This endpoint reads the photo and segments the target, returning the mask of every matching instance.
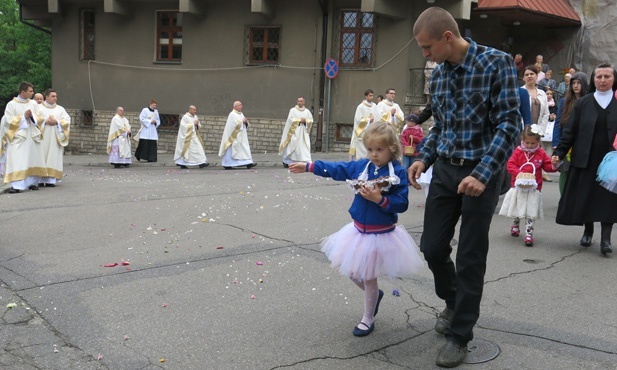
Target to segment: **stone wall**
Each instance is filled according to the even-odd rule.
[[[70,139],[66,152],[73,154],[101,154],[106,152],[106,145],[110,122],[116,112],[108,111],[96,111],[92,114],[91,125],[81,110],[66,110],[71,116],[72,121]],[[252,153],[277,152],[285,122],[285,120],[251,118],[249,129],[249,137]],[[200,134],[205,144],[206,154],[217,153],[227,117],[215,116],[198,116],[203,125]],[[159,134],[158,149],[159,153],[174,153],[177,135],[177,128],[159,128]],[[330,151],[348,151],[349,142],[335,142],[336,128],[330,130]],[[127,112],[125,116],[129,121],[135,135],[139,130],[139,112]],[[311,134],[313,146],[315,142],[317,131],[317,123],[314,123]],[[133,152],[137,143],[133,142]]]

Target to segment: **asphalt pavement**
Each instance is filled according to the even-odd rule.
[[[0,186],[0,368],[23,370],[38,369],[433,369],[437,352],[445,339],[433,330],[436,317],[445,304],[435,296],[432,275],[426,266],[413,278],[378,281],[385,293],[372,335],[359,339],[350,333],[363,315],[363,292],[329,266],[319,247],[322,239],[350,221],[347,210],[353,197],[346,184],[308,174],[289,174],[275,153],[253,154],[258,167],[225,171],[210,153],[211,167],[183,170],[174,165],[171,154],[160,154],[158,163],[135,162],[130,168],[113,169],[104,155],[66,155],[63,182],[57,187],[15,194],[6,193],[7,185]],[[491,245],[480,316],[469,358],[481,358],[497,348],[497,358],[481,363],[460,365],[460,369],[617,369],[617,298],[613,284],[617,279],[617,256],[603,257],[599,251],[599,224],[591,248],[578,245],[583,227],[565,227],[554,224],[559,194],[556,180],[543,186],[545,220],[536,221],[535,247],[525,247],[522,239],[509,236],[511,219],[495,215],[490,234]],[[423,228],[424,192],[411,189],[409,210],[400,215],[400,222],[419,243]],[[346,153],[314,153],[314,159],[346,160]]]

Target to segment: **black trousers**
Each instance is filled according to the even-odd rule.
[[[490,225],[499,197],[499,190],[503,172],[489,181],[483,193],[477,197],[467,196],[457,193],[458,184],[474,170],[473,166],[457,166],[439,158],[434,164],[433,173],[425,208],[424,227],[420,248],[434,276],[436,295],[446,302],[447,307],[455,310],[450,327],[446,332],[446,338],[460,345],[466,345],[473,337],[473,329],[479,317],[480,304],[482,296],[487,257],[489,246],[489,233]],[[460,233],[455,262],[451,258],[452,248],[449,243],[453,237],[459,218],[461,219]]]
[[[142,159],[146,160],[149,162],[157,162],[157,140],[140,139],[137,149],[136,148],[135,156],[138,161]]]

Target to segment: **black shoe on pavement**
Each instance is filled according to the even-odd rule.
[[[439,314],[435,326],[435,331],[440,334],[445,334],[446,330],[450,327],[450,322],[454,313],[454,311],[447,307]]]
[[[204,168],[209,166],[209,163],[203,163],[199,165],[199,168]]]
[[[591,246],[592,242],[592,235],[584,234],[583,235],[580,241],[580,245],[584,247],[588,247]]]
[[[117,168],[121,168],[121,165],[119,164],[114,164],[114,168],[119,169]]]
[[[45,187],[53,187],[57,186],[54,184],[49,183],[45,184]]]
[[[226,170],[231,170],[232,168],[233,167],[226,166],[222,167]]]
[[[36,185],[32,185],[28,187],[30,188],[28,189],[33,190],[39,190],[39,187]]]
[[[183,165],[180,165],[180,168],[183,169],[188,169],[188,167]]]
[[[11,187],[8,191],[8,193],[13,194],[17,193],[21,193],[21,190],[12,188]]]
[[[600,246],[601,248],[601,253],[606,256],[608,252],[609,253],[612,253],[611,243],[609,242],[601,242]]]
[[[289,168],[289,165],[288,164],[283,162],[283,167],[285,168]]]
[[[252,163],[248,165],[247,164],[247,169],[250,169],[258,165],[256,164],[258,163]]]
[[[446,342],[439,352],[436,361],[436,365],[442,367],[450,368],[455,367],[461,364],[464,360],[467,354],[467,346],[461,346],[455,343],[450,341],[446,341]]]

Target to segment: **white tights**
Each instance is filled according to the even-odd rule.
[[[373,324],[374,320],[374,313],[376,306],[379,294],[378,284],[376,278],[371,280],[361,281],[356,280],[352,278],[351,280],[360,288],[364,291],[364,314],[361,321],[366,327],[359,326],[361,330],[366,330]]]

